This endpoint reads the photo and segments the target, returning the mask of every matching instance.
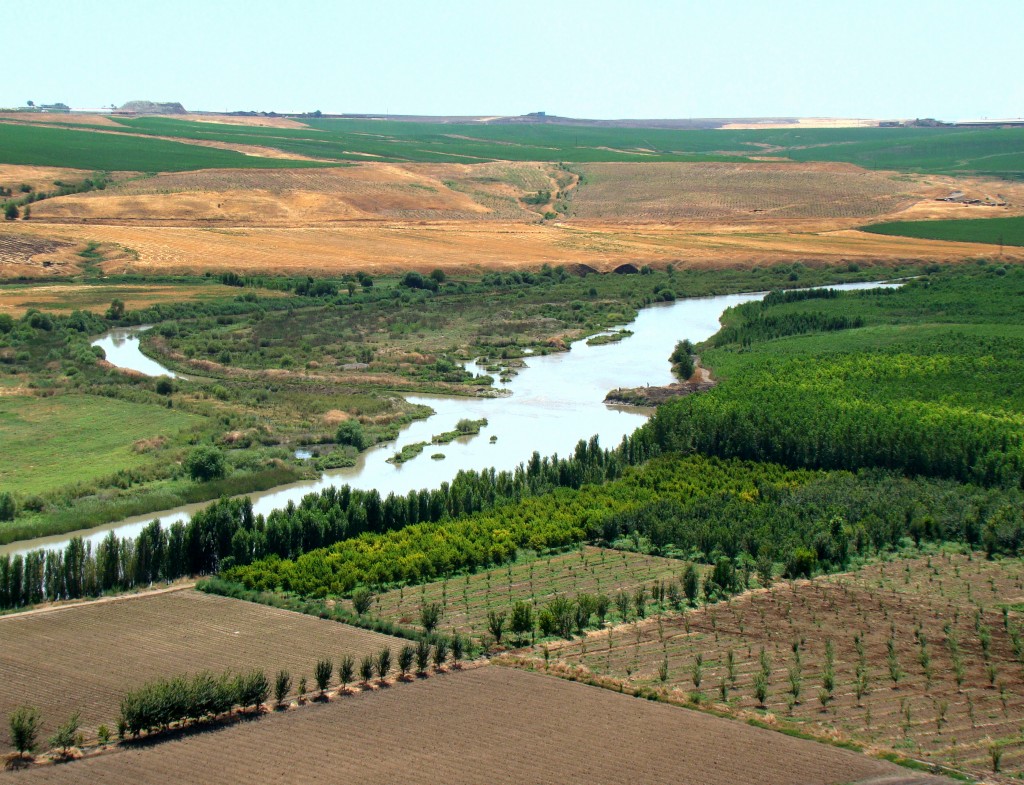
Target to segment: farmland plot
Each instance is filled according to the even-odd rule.
[[[878,215],[893,211],[920,199],[921,185],[845,165],[815,164],[804,165],[768,163],[661,163],[657,164],[603,163],[579,165],[585,179],[572,200],[572,216],[581,219],[639,221],[720,220],[764,221],[775,219],[813,218],[820,219]]]
[[[716,707],[742,711],[758,709],[757,684],[764,672],[765,706],[778,723],[961,769],[978,776],[991,770],[992,747],[999,746],[1003,772],[1024,770],[1024,744],[1019,733],[1024,714],[1024,675],[1019,617],[1013,610],[1004,615],[999,605],[1018,602],[1024,594],[1024,567],[1018,560],[990,563],[976,556],[946,555],[880,564],[858,573],[786,584],[686,614],[677,614],[601,632],[551,650],[559,666],[579,667],[613,683],[667,690],[679,701],[693,700],[696,693]],[[721,703],[724,686],[728,704]]]
[[[702,714],[532,674],[490,666],[446,675],[266,717],[255,723],[242,723],[219,732],[199,734],[152,747],[113,752],[70,764],[35,768],[6,777],[24,783],[209,783],[213,771],[219,784],[250,783],[256,771],[260,780],[292,782],[399,783],[581,783],[695,783],[721,785],[797,782],[809,785],[870,780],[903,774],[902,783],[940,783],[938,779],[911,775],[892,765],[844,750],[831,748]]]
[[[487,631],[488,611],[509,612],[516,602],[525,601],[540,605],[558,594],[573,600],[580,593],[615,595],[622,590],[631,596],[637,586],[678,579],[686,565],[677,560],[615,550],[587,547],[578,551],[521,562],[503,567],[424,585],[393,590],[375,598],[372,614],[401,624],[418,626],[421,607],[437,602],[443,607],[439,629],[478,637]]]
[[[45,722],[40,737],[45,738],[74,711],[81,710],[85,737],[94,739],[99,723],[115,729],[122,694],[148,680],[187,672],[264,669],[270,678],[280,669],[290,670],[295,684],[304,674],[312,685],[313,667],[319,658],[330,657],[336,661],[345,653],[357,658],[389,647],[396,651],[405,643],[397,639],[305,615],[187,590],[88,604],[0,618],[0,713],[5,719],[16,705],[27,704],[39,708]]]

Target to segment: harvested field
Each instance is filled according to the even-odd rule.
[[[40,767],[6,777],[25,783],[209,783],[214,771],[218,783],[250,783],[255,773],[267,781],[371,783],[581,783],[700,783],[706,785],[867,782],[942,783],[868,757],[697,713],[542,676],[491,666],[468,670],[267,717],[218,732],[199,734],[148,748],[118,751],[62,766]]]
[[[441,603],[443,614],[438,628],[480,637],[487,631],[487,610],[510,612],[515,603],[524,600],[542,604],[558,594],[573,599],[579,593],[606,594],[612,598],[621,590],[630,593],[641,584],[679,578],[685,565],[677,560],[621,551],[587,547],[582,550],[538,559],[424,585],[391,591],[375,598],[372,614],[406,625],[419,626],[420,608],[427,603]]]
[[[25,112],[1,112],[0,120],[8,120],[36,124],[75,124],[115,128],[123,127],[113,120],[110,116],[98,114],[80,113]]]
[[[423,166],[376,163],[317,169],[285,169],[272,171],[219,169],[163,174],[131,180],[99,192],[69,196],[39,204],[33,212],[36,220],[190,224],[209,222],[267,225],[298,225],[369,219],[414,220],[536,220],[539,216],[523,207],[519,197],[544,189],[558,188],[546,164],[491,164],[472,166]]]
[[[271,678],[278,669],[289,669],[295,682],[304,674],[312,684],[313,667],[320,657],[338,658],[346,652],[358,658],[386,647],[398,650],[405,642],[386,636],[292,612],[186,589],[0,617],[0,715],[5,717],[20,703],[38,707],[45,721],[41,737],[45,738],[75,710],[81,710],[84,734],[93,739],[100,723],[115,727],[123,692],[154,678],[204,670],[263,668]]]
[[[0,234],[0,267],[20,267],[36,264],[41,264],[57,252],[70,247],[73,243],[29,235],[17,235],[4,232]]]
[[[991,771],[990,745],[1002,744],[1004,773],[1024,771],[1024,741],[1019,733],[1024,716],[1024,656],[1020,641],[1021,617],[1012,610],[1005,621],[999,605],[1024,600],[1024,565],[1018,560],[987,562],[979,556],[938,555],[880,564],[857,573],[785,584],[683,615],[674,614],[593,634],[582,640],[558,645],[551,652],[556,668],[580,666],[603,680],[667,690],[683,702],[697,689],[718,708],[741,713],[756,710],[755,677],[762,671],[761,648],[766,652],[769,676],[766,705],[775,722],[826,737],[854,740],[867,746],[957,768],[980,777]],[[824,692],[828,640],[834,651],[834,693]],[[893,684],[889,650],[891,639],[899,679]],[[694,685],[697,656],[702,657],[700,687]],[[791,673],[800,684],[798,700],[793,699]],[[724,679],[729,703],[722,704],[720,691]],[[660,668],[668,662],[668,678],[662,683]],[[733,676],[728,665],[730,651],[735,661]]]
[[[887,214],[912,204],[923,196],[921,184],[846,164],[700,163],[664,164],[608,163],[580,165],[585,181],[573,195],[571,215],[582,219],[609,221],[739,220],[745,222],[767,222],[779,219],[804,218],[846,218]]]
[[[629,226],[618,224],[535,224],[495,221],[467,222],[355,222],[342,226],[288,228],[284,227],[205,228],[108,225],[56,225],[17,221],[3,229],[10,236],[45,238],[77,243],[97,241],[127,248],[139,255],[98,263],[104,273],[173,273],[234,271],[240,274],[339,274],[361,270],[372,274],[410,270],[428,272],[440,265],[448,272],[471,272],[483,269],[535,269],[544,264],[585,264],[599,271],[609,271],[623,263],[686,266],[722,266],[815,260],[825,264],[864,260],[924,260],[951,261],[998,256],[999,247],[886,236],[854,231],[816,231],[813,227],[771,231],[764,227],[696,224]],[[4,264],[0,276],[25,273],[26,269]],[[1005,250],[1004,259],[1024,258],[1024,254]]]

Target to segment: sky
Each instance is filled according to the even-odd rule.
[[[8,75],[0,84],[0,107],[62,102],[76,108],[96,108],[138,99],[181,102],[188,110],[461,115],[516,115],[534,111],[588,118],[785,117],[937,118],[947,120],[1024,116],[1024,50],[1024,0],[586,0],[441,0],[273,0],[50,0],[13,4],[0,23]]]

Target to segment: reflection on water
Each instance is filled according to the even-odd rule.
[[[190,378],[174,372],[141,353],[138,333],[151,329],[151,325],[113,329],[91,342],[91,346],[100,346],[104,351],[106,360],[118,367],[134,370],[147,376],[167,376],[171,378]]]
[[[601,445],[611,448],[644,422],[652,410],[603,404],[604,397],[612,388],[667,384],[673,381],[668,358],[677,340],[704,341],[719,329],[719,318],[726,308],[764,297],[764,292],[678,300],[644,309],[628,327],[634,334],[617,343],[589,346],[583,340],[572,345],[571,351],[525,358],[526,366],[506,384],[495,383],[510,394],[496,398],[473,398],[427,395],[409,396],[411,402],[429,405],[436,414],[405,427],[396,440],[361,453],[354,467],[327,471],[318,479],[251,494],[255,511],[264,514],[299,500],[307,493],[345,484],[362,489],[376,488],[384,497],[391,492],[402,494],[414,489],[437,487],[463,469],[512,469],[536,451],[543,456],[570,454],[578,441],[598,434]],[[433,435],[453,430],[461,418],[489,420],[479,436],[427,447],[418,457],[400,466],[385,461],[406,444],[430,441]],[[136,535],[148,521],[159,518],[164,525],[188,518],[203,503],[112,523],[82,534],[95,543],[112,529],[123,535]],[[145,372],[146,363],[161,367],[138,352],[138,340],[127,334],[118,348],[128,346],[134,339],[134,351],[107,358],[119,365],[128,356],[131,368]],[[0,547],[0,553],[66,545],[69,534]],[[833,288],[869,288],[879,284],[851,284]],[[479,364],[466,366],[476,374],[487,373]],[[430,460],[434,453],[444,454],[446,460]]]

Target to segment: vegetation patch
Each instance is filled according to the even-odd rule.
[[[1002,218],[968,219],[888,222],[869,225],[861,228],[866,231],[878,234],[964,242],[994,244],[1012,246],[1024,246],[1024,216]]]

